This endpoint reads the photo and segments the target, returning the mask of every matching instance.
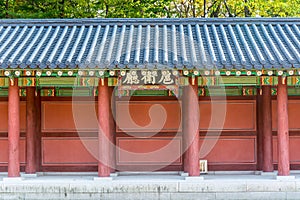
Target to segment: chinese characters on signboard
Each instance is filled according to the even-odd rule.
[[[168,85],[172,85],[176,84],[176,81],[177,71],[163,70],[132,70],[122,74],[122,85],[152,85],[157,84]]]

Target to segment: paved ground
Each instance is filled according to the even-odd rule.
[[[300,199],[300,171],[292,171],[291,175],[296,179],[284,180],[277,180],[276,175],[257,175],[257,172],[211,172],[206,175],[202,175],[203,179],[192,179],[186,180],[186,177],[182,176],[178,173],[121,173],[116,176],[112,177],[112,180],[93,179],[98,175],[95,173],[48,173],[40,174],[36,177],[25,177],[21,180],[4,179],[8,175],[4,173],[0,174],[0,199],[83,199],[120,199],[124,200],[141,199],[164,199],[168,200],[179,199],[196,200],[209,199]]]

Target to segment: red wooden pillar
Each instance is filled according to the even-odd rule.
[[[198,100],[198,87],[196,79],[192,81],[190,78],[190,85],[184,87],[183,102],[183,114],[182,112],[183,118],[183,134],[184,148],[186,151],[184,154],[184,171],[190,174],[188,176],[199,176],[200,173],[199,164],[199,121],[200,116]]]
[[[14,79],[10,79],[10,82],[8,92],[8,152],[8,177],[19,177],[20,175],[20,165],[19,150],[20,128],[20,119],[19,115],[20,109],[19,103],[20,104],[19,94],[18,79],[16,78]]]
[[[278,77],[277,96],[277,117],[278,129],[277,133],[278,139],[278,175],[281,176],[288,176],[290,173],[289,149],[289,136],[288,115],[288,101],[287,86],[287,82],[286,77]]]
[[[98,119],[99,123],[98,138],[99,155],[98,168],[98,176],[101,177],[109,177],[110,175],[110,166],[109,166],[111,162],[110,158],[111,154],[110,141],[110,136],[111,132],[110,127],[110,94],[108,84],[108,80],[109,79],[105,78],[103,79],[99,79],[98,92]]]
[[[266,172],[272,172],[274,171],[273,162],[273,157],[272,128],[272,107],[271,90],[271,86],[264,85],[266,86],[262,86],[262,111],[263,131],[262,129],[263,135],[263,171]]]
[[[33,87],[27,87],[26,90],[26,161],[25,172],[30,174],[32,173],[36,173],[36,157],[35,146],[36,140],[35,142],[36,134],[36,122],[35,101],[35,88]]]
[[[40,89],[37,88],[36,91],[35,103],[36,117],[36,127],[35,148],[36,152],[35,153],[36,165],[36,169],[37,171],[41,171],[42,150],[41,143],[42,142],[41,139],[42,139],[41,134],[41,102]]]
[[[109,97],[110,97],[109,101],[110,105],[109,114],[109,119],[110,133],[109,137],[110,143],[110,156],[111,160],[110,167],[111,168],[110,172],[113,173],[114,173],[116,168],[115,163],[116,165],[116,159],[115,154],[116,156],[116,151],[115,144],[116,146],[115,129],[115,123],[113,115],[113,112],[115,112],[115,104],[114,91],[114,87],[109,87]]]
[[[257,89],[256,109],[257,110],[256,114],[257,118],[257,170],[262,170],[263,168],[263,130],[262,107],[262,92],[261,94],[262,89],[258,88],[260,89]]]

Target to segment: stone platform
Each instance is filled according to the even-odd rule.
[[[210,172],[206,175],[202,175],[204,179],[188,179],[179,172],[135,173],[121,173],[115,174],[109,179],[94,179],[98,173],[40,173],[36,176],[25,176],[21,179],[13,180],[2,179],[8,176],[4,173],[0,174],[0,199],[58,199],[74,199],[78,200],[89,199],[115,199],[128,200],[141,199],[145,200],[150,199],[168,200],[179,199],[197,200],[210,199],[300,199],[300,171],[293,171],[292,175],[296,178],[283,180],[277,179],[275,174],[267,175],[262,175],[256,172]]]

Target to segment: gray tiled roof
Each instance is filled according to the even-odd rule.
[[[243,68],[247,69],[256,68],[283,68],[300,67],[300,18],[259,18],[211,19],[203,19],[93,19],[43,20],[0,20],[0,68],[121,68],[178,68],[196,68],[200,69],[223,68],[229,69],[234,68],[238,69]]]

